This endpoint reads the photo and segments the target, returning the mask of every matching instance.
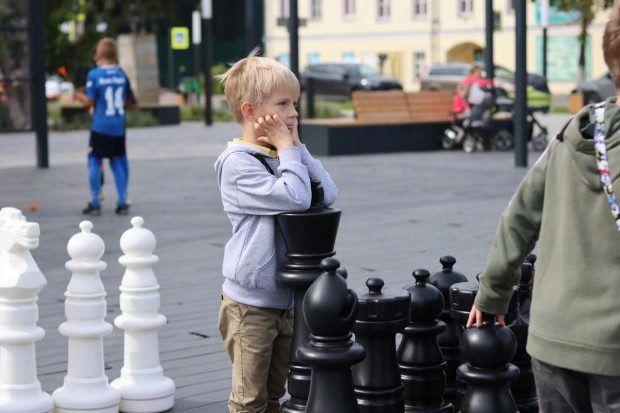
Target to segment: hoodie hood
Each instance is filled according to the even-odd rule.
[[[564,143],[568,145],[571,159],[583,182],[592,190],[602,190],[599,171],[597,167],[593,138],[595,121],[594,105],[588,105],[575,115],[564,132]],[[620,107],[616,105],[615,97],[607,100],[605,106],[605,112],[604,129],[611,176],[614,181],[620,176]]]
[[[251,154],[259,154],[265,156],[270,156],[265,152],[253,146],[248,144],[231,141],[227,143],[228,147],[223,151],[220,154],[216,160],[214,166],[217,176],[218,186],[220,186],[221,180],[222,167],[225,161],[230,154],[237,152],[243,152]]]

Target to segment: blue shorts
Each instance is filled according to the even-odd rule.
[[[98,133],[94,131],[91,131],[89,146],[90,146],[92,155],[97,158],[118,158],[124,156],[126,153],[125,136],[115,137]]]

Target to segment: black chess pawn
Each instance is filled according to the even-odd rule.
[[[437,341],[437,337],[446,327],[445,322],[437,320],[444,307],[443,296],[437,288],[426,282],[430,275],[426,269],[418,269],[413,272],[416,282],[405,287],[410,294],[409,324],[402,333],[403,337],[397,351],[401,380],[404,386],[405,412],[440,412],[453,413],[453,407],[451,403],[443,398],[445,390],[445,362]]]
[[[353,380],[356,396],[361,413],[402,413],[404,409],[403,388],[401,382],[396,353],[396,334],[402,331],[409,322],[409,314],[410,294],[401,290],[395,292],[383,291],[384,281],[379,278],[369,278],[366,282],[369,292],[358,298],[359,308],[356,322],[353,328],[356,342],[360,343],[366,349],[366,356],[363,361],[353,366]]]
[[[284,403],[281,409],[281,413],[304,413],[310,388],[311,374],[311,369],[298,358],[297,349],[309,341],[310,330],[303,316],[302,304],[305,293],[310,286],[323,272],[320,266],[321,260],[335,254],[334,248],[341,212],[338,208],[318,208],[314,207],[304,212],[293,212],[280,214],[277,218],[282,231],[287,251],[287,261],[276,275],[279,282],[292,288],[294,293],[295,306],[294,317],[294,329],[289,362],[288,391],[291,396],[289,400]],[[320,193],[312,196],[320,198]]]
[[[436,287],[441,291],[444,301],[444,307],[439,317],[446,325],[446,329],[436,337],[446,363],[446,383],[445,398],[454,403],[457,386],[456,379],[456,370],[461,363],[460,356],[460,339],[464,329],[463,325],[452,318],[450,311],[450,306],[449,289],[453,284],[468,281],[467,277],[453,268],[457,260],[452,256],[447,255],[440,258],[442,269],[434,273],[429,277],[428,282]]]
[[[482,326],[475,325],[471,328],[465,330],[461,338],[461,356],[464,362],[457,370],[457,376],[467,383],[467,389],[458,402],[458,412],[467,413],[518,413],[517,408],[508,386],[519,374],[519,369],[514,365],[510,363],[516,351],[516,338],[510,329],[500,325],[494,321],[495,315],[484,314]],[[478,288],[477,283],[468,282],[455,284],[450,288],[451,304],[453,317],[466,321],[474,301]]]
[[[321,261],[321,268],[325,271],[312,285],[307,291],[302,306],[305,320],[311,332],[309,343],[298,348],[297,355],[300,361],[311,367],[311,382],[305,412],[312,413],[338,412],[343,413],[358,413],[359,409],[354,391],[351,366],[363,360],[365,353],[363,346],[353,341],[351,331],[355,322],[358,309],[358,300],[355,292],[347,288],[346,280],[336,272],[340,262],[333,258],[327,258]]]

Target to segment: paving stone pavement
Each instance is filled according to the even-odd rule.
[[[224,247],[231,230],[221,205],[212,164],[227,142],[240,134],[239,126],[231,123],[217,123],[210,127],[194,122],[185,122],[181,125],[128,129],[127,144],[131,171],[129,191],[133,203],[128,217],[113,214],[116,199],[112,173],[106,164],[103,209],[101,217],[87,217],[94,225],[93,231],[103,238],[107,249],[102,259],[109,265],[101,274],[107,293],[109,323],[119,314],[119,286],[125,268],[117,262],[122,253],[119,243],[121,234],[131,227],[130,217],[141,216],[157,238],[155,273],[161,286],[161,311],[169,320],[159,331],[160,355],[165,374],[176,382],[175,406],[170,412],[220,413],[227,411],[226,402],[230,389],[230,363],[224,351],[217,329],[217,317],[222,279],[220,270]],[[368,277],[382,277],[387,288],[400,288],[413,281],[411,274],[415,268],[425,268],[432,272],[440,270],[439,257],[449,254],[457,257],[455,268],[471,278],[481,271],[500,215],[527,169],[516,167],[513,152],[483,152],[470,154],[455,150],[447,151],[319,157],[339,187],[339,196],[334,206],[342,211],[335,256],[349,272],[348,285],[359,293],[366,292],[365,282]],[[80,213],[88,196],[86,161],[87,131],[50,132],[49,142],[50,168],[36,168],[35,138],[33,133],[0,134],[0,207],[11,206],[22,210],[29,221],[39,223],[41,230],[40,246],[31,252],[49,282],[39,297],[40,324],[47,334],[37,345],[38,374],[44,391],[51,392],[62,385],[67,366],[67,339],[58,333],[58,327],[64,320],[64,295],[71,273],[64,267],[68,257],[66,246],[70,237],[79,231],[78,224],[86,218]],[[106,373],[110,381],[118,377],[123,361],[123,332],[116,328],[104,341]],[[569,115],[541,115],[540,119],[555,134],[567,119]],[[540,153],[529,151],[529,166],[535,162]],[[36,211],[29,211],[30,204],[36,204]]]

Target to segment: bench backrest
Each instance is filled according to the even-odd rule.
[[[425,120],[430,122],[435,121],[451,121],[453,118],[452,109],[454,101],[454,96],[451,90],[438,90],[436,91],[428,90],[416,92],[409,92],[405,94],[408,108],[412,120]]]
[[[356,91],[352,93],[352,99],[358,120],[367,121],[389,122],[391,121],[406,120],[409,116],[405,94],[403,91]]]

